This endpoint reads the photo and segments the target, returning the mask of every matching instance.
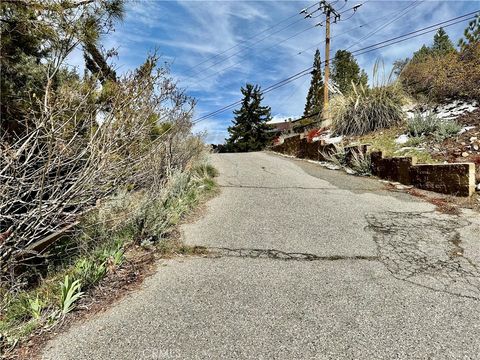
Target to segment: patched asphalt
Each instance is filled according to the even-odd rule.
[[[318,165],[265,153],[214,155],[213,160],[220,172],[221,194],[208,202],[206,216],[181,228],[186,244],[206,246],[218,255],[207,257],[188,257],[160,261],[156,272],[144,282],[139,290],[129,294],[108,310],[72,327],[49,342],[43,354],[44,359],[401,359],[478,359],[480,352],[480,287],[478,274],[480,254],[480,222],[478,214],[467,212],[458,217],[438,214],[432,205],[404,194],[388,192],[377,180],[355,177],[322,168]]]

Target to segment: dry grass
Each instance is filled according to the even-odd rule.
[[[398,81],[393,81],[391,77],[381,79],[379,76],[379,62],[374,67],[374,84],[372,88],[361,86],[353,86],[353,91],[348,94],[336,96],[332,101],[331,108],[333,123],[333,128],[336,133],[344,135],[362,135],[397,125],[403,122],[405,117],[402,106],[405,101],[405,97],[402,89]]]

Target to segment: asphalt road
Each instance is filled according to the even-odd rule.
[[[161,261],[155,274],[147,279],[139,290],[128,295],[109,310],[73,327],[50,342],[43,354],[44,359],[364,359],[480,359],[480,220],[478,214],[464,213],[461,217],[438,214],[433,206],[408,195],[386,191],[380,182],[324,169],[315,164],[264,153],[214,155],[214,163],[220,171],[221,194],[209,202],[205,216],[194,223],[182,226],[184,241],[189,244],[206,246],[219,255],[212,257],[194,257]]]

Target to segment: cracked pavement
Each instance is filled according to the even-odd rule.
[[[406,194],[389,192],[376,180],[351,176],[310,163],[267,153],[213,155],[213,160],[220,173],[221,194],[208,203],[205,216],[195,222],[182,226],[183,239],[187,244],[205,247],[210,250],[209,256],[187,257],[160,261],[155,274],[146,279],[139,290],[129,294],[105,312],[72,327],[49,342],[43,353],[43,359],[390,359],[478,359],[480,352],[480,214],[466,211],[460,217],[436,213],[434,206]]]

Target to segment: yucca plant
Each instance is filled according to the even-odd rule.
[[[335,150],[330,151],[326,152],[321,152],[321,156],[328,162],[330,162],[339,167],[344,167],[348,165],[347,162],[347,154],[344,147],[340,145],[334,145]]]
[[[31,314],[33,318],[38,320],[41,316],[44,305],[44,304],[39,298],[37,294],[36,298],[29,298],[28,301],[29,309]]]
[[[60,308],[63,315],[67,314],[75,308],[75,302],[82,297],[83,293],[81,290],[81,284],[79,280],[72,281],[66,274],[64,281],[61,285],[61,291]]]
[[[380,78],[379,73],[379,63],[377,62],[374,68],[373,88],[365,86],[352,84],[354,89],[351,92],[344,95],[338,95],[332,102],[333,127],[335,132],[342,135],[362,135],[374,131],[390,127],[400,123],[404,120],[404,114],[402,107],[404,100],[403,92],[398,81],[393,80],[392,76]]]
[[[364,176],[370,176],[372,173],[372,164],[370,154],[365,154],[361,152],[353,152],[350,162],[351,169],[354,170],[356,174]]]

